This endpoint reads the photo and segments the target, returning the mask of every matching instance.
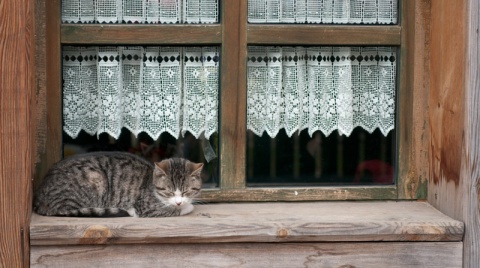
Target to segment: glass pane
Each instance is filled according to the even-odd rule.
[[[249,185],[259,185],[267,183],[300,185],[305,184],[393,184],[394,140],[397,64],[397,49],[393,47],[334,47],[328,46],[310,47],[252,46],[248,50],[247,73],[247,99],[248,159],[247,172]]]
[[[207,164],[204,170],[205,187],[216,187],[218,183],[217,167],[218,141],[218,102],[219,80],[219,47],[182,47],[134,46],[123,47],[111,46],[64,46],[62,50],[63,106],[63,125],[66,156],[75,153],[104,150],[116,150],[132,152],[152,161],[158,161],[171,157],[182,157]]]
[[[158,162],[164,159],[174,157],[180,157],[185,158],[193,162],[205,164],[202,173],[203,184],[202,188],[209,188],[218,187],[218,157],[217,157],[207,162],[204,151],[211,150],[218,156],[218,134],[213,134],[207,141],[203,138],[196,139],[191,133],[187,132],[184,137],[180,136],[178,139],[167,133],[162,133],[157,140],[153,140],[150,136],[145,133],[140,133],[137,137],[127,130],[123,129],[118,139],[114,139],[107,134],[101,134],[98,138],[90,135],[83,131],[79,134],[77,138],[73,139],[64,132],[63,135],[63,142],[64,158],[69,157],[77,154],[100,151],[118,151],[129,152],[142,157],[151,162]]]
[[[320,186],[343,185],[394,185],[395,165],[395,136],[393,131],[385,137],[378,129],[371,134],[360,128],[356,128],[349,137],[339,136],[336,131],[327,137],[319,131],[315,132],[311,138],[306,131],[294,134],[290,139],[282,129],[275,138],[271,138],[267,135],[258,136],[249,130],[247,142],[247,185],[252,187],[259,186]]]

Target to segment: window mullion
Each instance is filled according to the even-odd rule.
[[[62,109],[61,76],[61,62],[60,25],[61,17],[60,0],[51,0],[45,2],[46,14],[46,43],[45,47],[46,57],[46,83],[46,97],[47,123],[45,161],[43,161],[40,170],[40,176],[43,176],[52,165],[63,157],[62,134]]]
[[[417,192],[410,191],[411,185],[417,185],[421,183],[420,178],[415,175],[415,164],[412,165],[412,155],[415,151],[414,146],[414,113],[415,108],[414,99],[414,73],[415,69],[413,63],[415,61],[414,57],[415,43],[415,3],[412,1],[400,1],[400,23],[402,27],[402,40],[400,54],[399,81],[398,85],[400,94],[398,94],[397,103],[397,126],[401,131],[396,132],[398,136],[397,155],[397,170],[398,199],[408,199],[417,198],[419,194],[425,194],[421,190]]]
[[[246,140],[246,52],[247,0],[231,1],[223,0],[221,4],[222,46],[221,61],[220,124],[220,185],[221,189],[238,189],[245,188]]]
[[[377,45],[388,46],[401,44],[401,27],[397,25],[377,26],[327,25],[300,25],[296,24],[292,25],[284,24],[250,24],[247,29],[248,31],[248,43],[251,45],[340,45]]]
[[[140,44],[145,45],[205,45],[217,44],[221,41],[219,24],[206,24],[186,25],[182,24],[176,25],[140,24],[109,24],[105,25],[93,24],[62,24],[61,29],[61,43],[73,45],[80,44],[94,44],[109,45],[113,44],[132,45],[136,45]]]

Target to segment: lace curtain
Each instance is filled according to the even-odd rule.
[[[248,0],[248,21],[251,23],[311,23],[334,24],[396,24],[398,15],[398,0]]]
[[[65,23],[162,23],[214,23],[218,22],[218,0],[62,0],[62,22]]]
[[[144,131],[156,140],[162,132],[167,132],[176,137],[188,131],[198,138],[203,132],[207,140],[217,129],[218,121],[219,47],[146,47],[135,46],[131,47],[63,47],[63,109],[64,131],[74,139],[82,129],[91,135],[106,133],[117,139],[123,126],[136,135]]]
[[[311,136],[318,129],[328,136],[336,129],[341,134],[349,136],[355,127],[359,126],[372,133],[377,127],[385,136],[394,128],[395,118],[396,48],[390,47],[253,47],[248,47],[247,80],[247,128],[260,136],[266,131],[272,139],[283,127],[290,137],[294,132],[306,129]]]

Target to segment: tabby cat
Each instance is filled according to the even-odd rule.
[[[133,154],[117,152],[96,152],[70,157],[59,162],[51,168],[36,192],[34,200],[34,209],[38,214],[52,216],[92,216],[109,217],[122,216],[145,217],[165,217],[189,214],[193,209],[192,198],[199,193],[201,186],[201,173],[203,164],[195,163],[179,158],[173,158],[157,162],[153,164]]]

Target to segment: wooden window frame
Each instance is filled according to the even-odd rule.
[[[202,201],[214,202],[231,201],[296,201],[319,200],[389,200],[422,198],[426,196],[425,187],[417,187],[422,183],[420,178],[412,173],[411,156],[421,150],[414,146],[414,111],[427,111],[427,107],[423,108],[414,103],[413,56],[415,21],[415,2],[406,0],[399,0],[399,25],[356,26],[352,25],[247,24],[247,0],[220,0],[220,24],[179,25],[113,24],[61,24],[60,0],[48,0],[46,4],[46,52],[47,60],[46,77],[47,128],[46,139],[47,149],[45,158],[40,164],[40,175],[62,156],[61,45],[131,45],[135,44],[148,45],[221,45],[221,62],[219,130],[219,171],[220,183],[219,188],[202,190]],[[397,147],[396,160],[397,164],[396,183],[390,186],[292,187],[246,188],[246,62],[248,45],[358,45],[395,46],[399,48],[400,62],[398,76],[396,133]]]

